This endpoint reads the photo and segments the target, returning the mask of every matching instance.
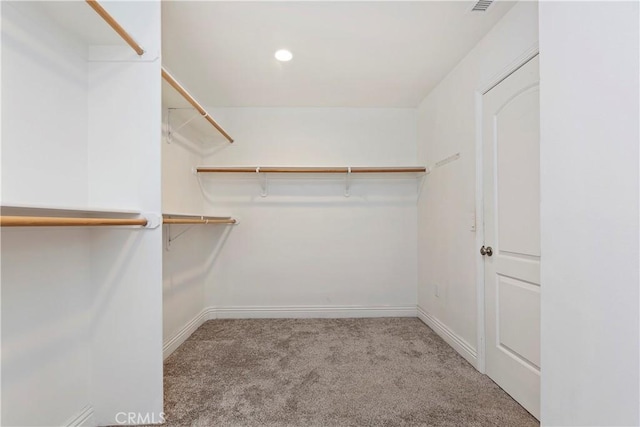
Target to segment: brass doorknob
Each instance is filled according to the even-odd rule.
[[[485,246],[482,246],[480,249],[480,254],[484,256],[485,255],[490,256],[488,257],[492,256],[493,252],[492,248],[489,246],[485,248]]]

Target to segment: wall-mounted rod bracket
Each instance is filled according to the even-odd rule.
[[[428,167],[427,168],[427,173],[429,173],[433,171],[433,169],[439,168],[460,158],[461,154],[458,152],[439,161],[435,163]]]
[[[143,215],[147,221],[145,228],[150,229],[154,229],[159,227],[162,223],[162,216],[155,213],[143,213]]]
[[[348,167],[345,177],[345,191],[344,196],[346,197],[350,197],[351,174],[352,173],[351,168],[352,167]]]
[[[268,193],[268,181],[267,174],[265,173],[260,174],[260,166],[256,167],[256,172],[258,176],[259,181],[261,188],[261,197],[267,197]]]
[[[426,179],[424,178],[436,169],[454,161],[460,158],[461,154],[458,152],[439,161],[425,168],[425,175],[419,178],[417,191],[418,193],[418,200],[422,192],[423,187]]]

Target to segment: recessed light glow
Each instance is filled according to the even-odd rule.
[[[293,56],[291,52],[287,50],[283,49],[282,49],[275,52],[275,58],[280,61],[285,62],[289,61],[291,60]]]

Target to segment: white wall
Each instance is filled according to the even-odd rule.
[[[2,231],[2,396],[3,402],[2,425],[12,426],[25,425],[62,425],[72,416],[89,404],[90,378],[90,356],[89,333],[91,316],[90,290],[87,285],[90,281],[89,255],[90,249],[87,230],[18,229]],[[66,252],[64,258],[59,255],[61,248]]]
[[[212,245],[207,245],[207,240],[211,238],[213,226],[201,226],[172,225],[164,227],[165,248],[163,255],[163,340],[166,346],[195,318],[205,309],[204,289],[205,271],[206,260],[209,252],[213,249]],[[174,239],[167,250],[166,244],[167,233]],[[175,345],[171,350],[175,349]]]
[[[639,275],[638,225],[639,87],[639,8],[637,2],[541,2],[540,8],[541,141],[542,315],[542,423],[549,426],[568,425],[636,425],[640,424],[639,403]]]
[[[2,127],[2,204],[23,204],[36,203],[52,205],[81,206],[87,203],[88,184],[86,178],[88,173],[87,158],[88,111],[86,107],[88,94],[86,46],[56,25],[34,4],[27,2],[2,2],[2,57],[4,65],[2,77],[3,94]]]
[[[501,73],[537,44],[537,2],[522,2],[515,5],[504,17],[420,104],[418,111],[418,139],[419,163],[431,164],[457,152],[461,153],[461,159],[437,169],[428,176],[419,201],[418,252],[418,303],[424,317],[439,326],[436,330],[441,333],[472,363],[476,363],[477,335],[476,264],[479,254],[473,229],[476,206],[476,93],[495,77]]]
[[[166,357],[180,345],[200,324],[204,317],[200,317],[205,307],[205,296],[204,285],[207,260],[216,244],[216,234],[219,230],[219,226],[200,225],[196,226],[180,225],[164,225],[163,230],[164,247],[163,252],[163,328],[164,356]],[[188,124],[168,139],[165,131],[162,144],[162,199],[163,213],[203,215],[203,197],[197,178],[191,170],[201,162],[202,152],[211,148],[211,144],[199,142],[199,136]],[[170,124],[165,107],[165,130],[171,124],[174,128],[178,128],[194,113],[189,110],[186,118],[174,111]]]
[[[164,105],[164,129],[162,141],[162,209],[164,213],[185,214],[201,214],[203,207],[203,198],[197,177],[191,169],[200,163],[204,152],[212,147],[210,143],[200,141],[200,135],[188,124],[177,132],[173,132],[169,139],[167,131],[170,125],[174,128],[180,128],[194,113],[189,109],[186,117],[182,112],[173,110],[170,114]],[[162,90],[173,90],[167,85],[163,85]]]
[[[206,287],[206,305],[221,309],[217,316],[314,316],[415,314],[416,292],[416,203],[418,180],[413,177],[406,179],[354,179],[350,198],[344,198],[344,176],[269,177],[269,195],[263,199],[257,177],[250,174],[240,177],[201,176],[207,214],[233,214],[241,223],[221,232],[219,248],[212,256]],[[301,166],[416,165],[416,126],[415,109],[236,108],[211,110],[212,114],[237,141],[203,160],[206,165]]]
[[[1,231],[2,255],[2,420],[2,425],[61,425],[89,404],[90,378],[90,359],[89,330],[91,298],[87,285],[90,281],[90,238],[87,230],[3,230]],[[33,5],[2,2],[2,9],[3,104],[2,115],[2,204],[85,205],[87,198],[87,66],[84,46],[52,23]]]

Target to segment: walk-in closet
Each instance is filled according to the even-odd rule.
[[[221,426],[435,426],[638,425],[640,421],[638,190],[640,15],[638,2],[432,1],[0,1],[1,28],[0,263],[0,426],[108,426],[112,425]]]

